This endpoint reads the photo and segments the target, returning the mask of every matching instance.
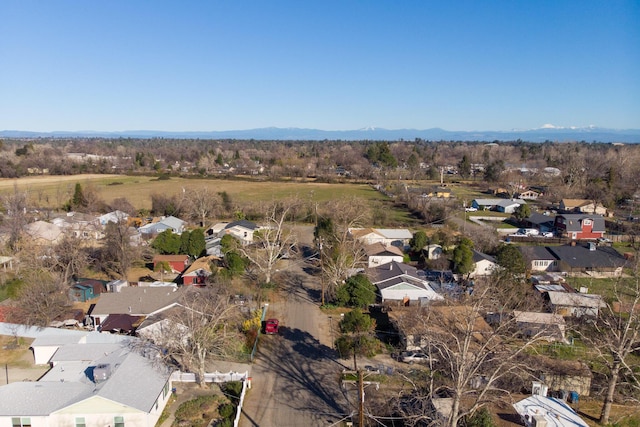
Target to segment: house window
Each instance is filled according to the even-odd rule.
[[[75,420],[75,427],[86,427],[85,417],[77,417]]]
[[[583,221],[583,225],[587,226],[590,225],[591,225],[591,220],[587,219],[584,219]]]
[[[21,418],[17,417],[13,417],[12,420],[12,427],[31,427],[31,422],[29,417],[23,417]]]
[[[115,418],[114,416],[114,427],[124,427],[125,425],[124,421],[124,417],[120,416],[116,416]]]

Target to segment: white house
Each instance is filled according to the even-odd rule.
[[[127,220],[129,216],[128,214],[119,210],[117,210],[105,214],[98,217],[99,222],[102,226],[106,226],[106,224],[110,222],[117,223],[123,220]]]
[[[473,250],[473,254],[474,270],[468,276],[472,278],[484,276],[488,276],[492,274],[498,266],[498,265],[494,257],[475,250]]]
[[[550,427],[588,427],[587,423],[579,417],[575,411],[563,401],[541,395],[533,395],[512,405],[521,417],[525,427],[543,426]]]
[[[366,272],[371,281],[378,289],[380,293],[382,302],[396,302],[404,304],[402,305],[418,304],[435,300],[442,300],[443,298],[430,287],[429,282],[419,277],[417,273],[417,269],[408,265],[394,261],[377,267],[368,269]]]
[[[394,261],[399,263],[403,262],[404,257],[402,250],[394,246],[386,246],[380,243],[374,243],[376,244],[368,245],[365,249],[368,259],[368,267],[370,268],[389,263]]]
[[[171,230],[174,234],[180,234],[185,230],[186,222],[178,218],[171,216],[164,218],[160,221],[147,224],[138,228],[139,233],[144,234],[158,234],[163,232],[167,230]]]
[[[52,368],[37,382],[16,382],[0,387],[0,427],[54,427],[111,425],[115,427],[134,426],[155,426],[171,394],[171,371],[157,361],[153,352],[141,353],[135,350],[135,346],[123,342],[110,344],[72,344],[70,348],[60,347],[51,359]]]
[[[396,246],[402,249],[409,246],[409,241],[412,239],[413,235],[408,229],[389,229],[359,228],[350,228],[349,231],[354,238],[361,241],[366,245],[370,245],[376,243],[380,243],[386,246]]]

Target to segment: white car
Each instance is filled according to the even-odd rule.
[[[467,212],[476,212],[478,209],[474,207],[466,207],[465,210]]]
[[[541,237],[550,238],[554,237],[554,233],[552,232],[544,232],[540,234]]]
[[[400,361],[411,364],[416,363],[428,363],[430,360],[434,362],[437,360],[432,359],[426,354],[422,352],[416,351],[405,351],[400,354],[399,359]]]

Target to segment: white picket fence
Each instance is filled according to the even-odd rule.
[[[236,411],[236,415],[234,421],[234,427],[238,427],[245,396],[247,390],[250,386],[250,378],[247,370],[244,373],[231,371],[227,373],[222,373],[217,371],[212,373],[205,373],[205,382],[220,383],[235,381],[242,381],[243,384],[241,393]],[[196,382],[196,375],[192,373],[176,371],[171,376],[171,382]]]
[[[246,370],[244,373],[231,371],[227,373],[223,373],[216,371],[211,373],[205,373],[205,382],[221,383],[233,381],[245,381],[248,377],[248,373]],[[192,373],[176,371],[171,375],[171,380],[177,382],[196,382],[196,375]]]

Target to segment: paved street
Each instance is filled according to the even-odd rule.
[[[281,300],[271,303],[267,317],[277,317],[281,323],[280,335],[274,336],[262,336],[258,355],[252,370],[253,385],[245,401],[240,426],[280,427],[293,426],[329,426],[344,418],[351,411],[339,383],[339,373],[344,367],[332,349],[329,320],[318,308],[320,285],[316,279],[304,271],[309,265],[299,261],[290,261],[281,274],[286,277],[280,285]]]

